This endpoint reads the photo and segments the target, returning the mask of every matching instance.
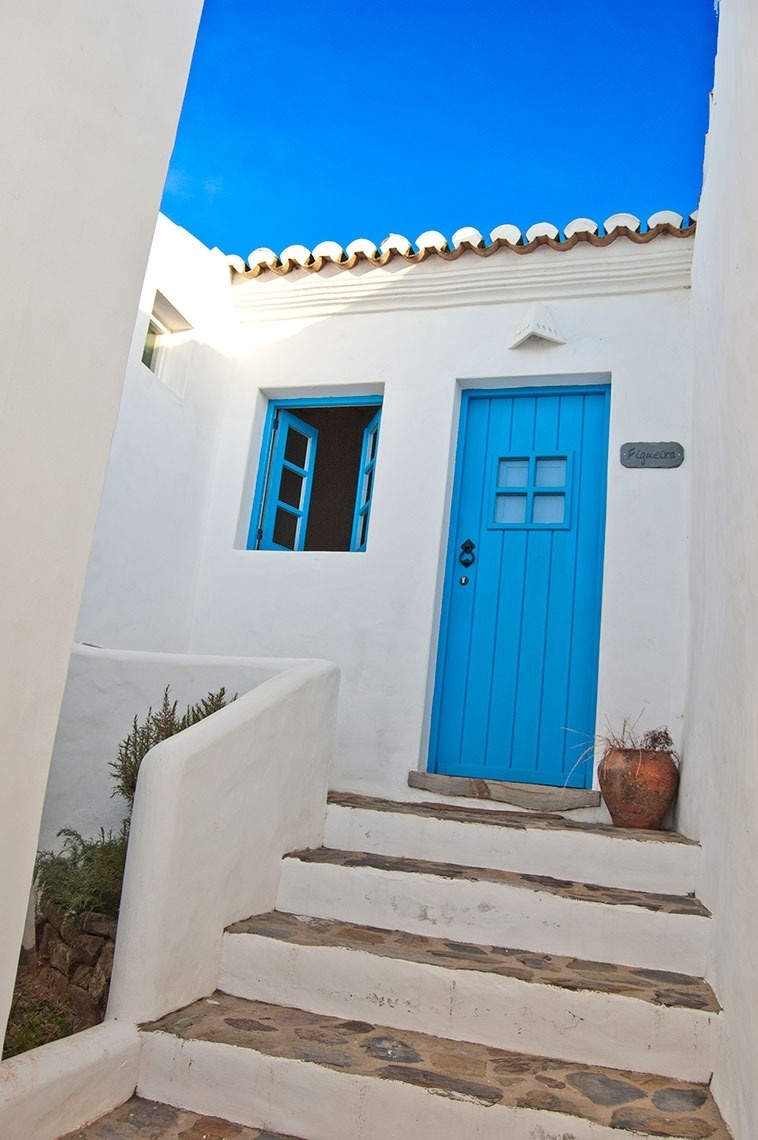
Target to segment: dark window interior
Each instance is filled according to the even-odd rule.
[[[377,411],[377,407],[360,405],[319,408],[293,408],[293,413],[319,431],[314,478],[305,541],[305,550],[336,551],[349,551],[355,505],[363,432]]]

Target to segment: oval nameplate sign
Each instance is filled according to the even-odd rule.
[[[675,442],[630,442],[622,445],[620,451],[620,459],[623,466],[629,468],[675,468],[680,466],[684,459],[684,450],[682,444]]]

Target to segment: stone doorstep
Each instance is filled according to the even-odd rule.
[[[305,947],[333,947],[454,970],[470,970],[573,991],[585,991],[633,998],[656,1005],[719,1013],[720,1006],[711,988],[704,979],[673,972],[597,962],[523,950],[462,943],[447,939],[386,930],[329,919],[312,918],[274,911],[233,924],[226,929],[229,935],[254,935]]]
[[[351,793],[331,791],[328,796],[328,803],[340,807],[357,810],[409,815],[460,823],[480,824],[517,830],[571,831],[613,839],[694,846],[700,846],[697,842],[677,832],[619,828],[607,824],[576,821],[546,812],[470,808],[458,805],[409,801],[397,801]]]
[[[696,897],[688,895],[673,895],[610,887],[487,868],[478,868],[432,861],[354,851],[344,851],[328,848],[318,848],[292,852],[284,857],[310,864],[332,865],[353,868],[366,867],[384,871],[436,876],[452,880],[485,882],[557,895],[568,899],[614,906],[637,907],[656,912],[709,918],[711,913]]]
[[[728,1140],[728,1133],[707,1085],[506,1051],[482,1045],[448,1040],[412,1031],[400,1031],[368,1022],[347,1020],[215,993],[142,1028],[143,1033],[169,1034],[186,1041],[200,1041],[250,1050],[265,1057],[304,1062],[358,1077],[398,1082],[437,1094],[489,1106],[549,1111],[640,1134],[691,1140]]]
[[[408,776],[408,786],[437,794],[507,803],[527,810],[559,812],[598,806],[601,800],[600,792],[593,789],[579,789],[526,784],[478,778],[450,776],[412,770]]]
[[[85,1128],[67,1134],[60,1140],[296,1140],[294,1138],[232,1123],[216,1117],[201,1116],[164,1104],[135,1097]]]

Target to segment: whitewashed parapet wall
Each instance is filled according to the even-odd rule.
[[[86,0],[27,0],[22,4],[3,4],[0,15],[0,120],[2,251],[0,266],[0,327],[3,348],[0,366],[0,528],[3,543],[0,636],[2,643],[0,740],[3,792],[0,802],[0,914],[0,1037],[4,1030],[21,942],[47,772],[77,612],[139,293],[180,107],[202,0],[114,0],[105,7]]]
[[[149,708],[157,709],[166,686],[171,686],[171,699],[178,702],[180,710],[225,686],[227,699],[244,694],[298,662],[284,659],[263,659],[102,649],[77,644],[73,648],[57,731],[40,832],[39,848],[43,850],[59,849],[61,841],[57,834],[62,827],[73,827],[85,836],[96,836],[101,828],[117,830],[128,811],[124,799],[113,795],[114,784],[109,764],[115,760],[119,743],[130,732],[134,716],[142,721]]]
[[[697,893],[713,911],[714,945],[709,975],[724,1007],[724,1036],[712,1087],[736,1140],[751,1140],[757,1133],[758,1101],[755,1071],[758,1044],[758,762],[756,757],[758,734],[758,514],[755,489],[758,482],[758,404],[755,313],[758,306],[758,236],[754,222],[758,180],[758,75],[754,63],[758,49],[758,10],[750,0],[724,0],[720,7],[719,47],[693,281],[694,416],[691,604],[692,628],[681,816],[682,826],[702,840],[703,854]]]
[[[91,594],[86,599],[79,636],[102,644],[127,644],[208,653],[328,657],[340,665],[343,677],[333,783],[338,787],[407,795],[407,772],[425,763],[426,738],[460,392],[463,388],[612,381],[612,408],[599,711],[616,720],[642,712],[646,721],[669,723],[678,735],[683,711],[687,626],[688,461],[676,471],[629,471],[619,467],[619,444],[632,439],[676,439],[688,450],[690,437],[689,284],[692,238],[671,236],[666,214],[658,237],[644,245],[624,236],[597,248],[585,240],[561,251],[545,244],[523,254],[503,246],[484,258],[466,249],[451,263],[433,252],[418,265],[396,256],[378,267],[358,256],[353,269],[324,264],[319,272],[262,273],[225,289],[238,321],[237,343],[229,343],[225,393],[217,390],[217,447],[198,461],[205,498],[189,506],[167,474],[148,494],[169,486],[200,558],[191,587],[180,574],[178,589],[193,589],[192,622],[163,627],[158,619],[143,623],[125,588],[117,598],[125,618]],[[382,395],[384,407],[368,552],[249,552],[244,550],[268,398],[352,395]],[[89,581],[137,582],[137,592],[163,597],[172,589],[158,561],[134,557],[116,542],[117,519],[101,520]],[[532,303],[545,302],[565,344],[529,340],[519,349],[509,348]],[[136,412],[120,425],[115,449],[129,454],[139,420]],[[142,523],[161,548],[161,512],[145,509]],[[158,282],[163,261],[160,230],[154,257]],[[637,219],[618,223],[633,231]]]

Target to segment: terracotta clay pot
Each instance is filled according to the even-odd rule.
[[[679,781],[679,771],[669,752],[643,749],[610,749],[600,762],[598,774],[601,791],[615,826],[642,829],[660,829],[667,812],[676,797]]]

